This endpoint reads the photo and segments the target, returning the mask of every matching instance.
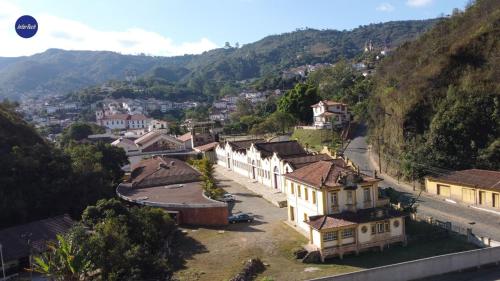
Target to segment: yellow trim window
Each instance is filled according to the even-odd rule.
[[[314,190],[312,190],[312,203],[315,204],[316,204],[316,199],[317,201],[316,196],[316,191]]]
[[[307,187],[304,186],[304,198],[307,202],[308,198],[308,191]]]
[[[328,231],[323,233],[323,241],[325,242],[334,241],[338,239],[338,232],[336,231]]]
[[[349,238],[354,236],[354,231],[351,227],[350,229],[344,229],[342,232],[342,238]]]
[[[301,195],[301,186],[299,185],[297,185],[298,196],[300,199]]]
[[[290,188],[291,191],[291,194],[294,194],[295,193],[295,189],[294,184],[292,181],[290,186],[291,190]]]

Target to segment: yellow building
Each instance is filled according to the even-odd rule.
[[[500,171],[494,171],[475,169],[468,169],[470,170],[455,171],[448,174],[437,177],[427,177],[425,181],[426,191],[431,194],[437,195],[443,198],[475,206],[496,209],[500,209]]]
[[[348,252],[357,252],[369,248],[378,247],[382,250],[387,244],[399,242],[406,243],[404,219],[404,214],[388,207],[388,199],[379,197],[378,186],[379,179],[364,175],[353,170],[340,159],[326,161],[320,161],[305,166],[285,175],[287,189],[288,221],[300,229],[309,239],[311,246],[320,252],[322,259],[333,256],[341,256]]]

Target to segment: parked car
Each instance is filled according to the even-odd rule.
[[[227,193],[223,195],[221,199],[221,201],[226,202],[234,202],[235,200],[235,196],[229,193]]]
[[[250,215],[245,213],[240,213],[228,217],[228,222],[231,223],[246,222],[251,222],[255,219]]]

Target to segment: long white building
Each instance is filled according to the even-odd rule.
[[[248,178],[281,192],[286,192],[285,184],[283,175],[308,164],[323,160],[331,159],[328,155],[320,154],[315,155],[307,153],[297,141],[266,142],[260,138],[255,140],[227,141],[217,146],[215,150],[217,160],[217,164]]]

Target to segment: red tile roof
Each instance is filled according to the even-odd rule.
[[[29,256],[30,250],[27,244],[27,238],[21,236],[28,234],[32,235],[29,238],[36,251],[41,252],[46,250],[46,242],[55,240],[57,234],[64,234],[73,226],[74,222],[67,214],[59,216],[45,219],[7,228],[0,230],[0,243],[3,247],[3,253],[4,261],[9,261]]]
[[[297,180],[315,187],[321,188],[324,187],[335,187],[346,186],[357,183],[379,181],[379,180],[363,174],[357,174],[353,169],[338,161],[328,161],[322,160],[305,166],[285,175],[285,177],[293,180]]]
[[[143,160],[132,166],[131,177],[128,182],[133,188],[141,188],[157,186],[162,186],[177,183],[181,183],[199,181],[200,173],[181,160],[156,156],[148,159]]]
[[[250,148],[251,145],[255,143],[260,143],[265,141],[262,139],[251,139],[249,140],[230,141],[228,141],[228,143],[232,148],[234,150],[244,150]]]
[[[278,157],[283,158],[295,156],[297,157],[301,156],[305,156],[309,154],[305,150],[298,142],[294,140],[295,141],[289,141],[269,142],[255,143],[255,147],[260,151],[263,157],[268,157],[273,155],[273,153],[277,153]]]
[[[314,155],[308,154],[310,155],[302,156],[298,156],[286,158],[284,160],[285,162],[290,164],[294,169],[298,169],[305,166],[309,165],[309,164],[323,160],[332,160],[332,159],[329,155],[325,154],[318,154]],[[341,161],[340,159],[339,164],[343,163],[342,159]]]
[[[402,212],[395,210],[387,208],[370,208],[366,209],[362,209],[355,212],[344,212],[337,214],[325,215],[313,216],[309,217],[309,221],[307,223],[313,228],[317,230],[333,228],[342,227],[363,223],[386,220],[386,219],[406,216],[406,214]]]
[[[189,132],[185,134],[178,137],[176,138],[179,140],[184,142],[189,140],[192,139],[192,135],[191,132]]]
[[[195,146],[194,150],[203,152],[211,150],[215,148],[219,143],[217,142],[212,142],[210,143],[196,147]]]
[[[431,180],[436,181],[440,181],[452,184],[464,185],[473,187],[489,189],[500,190],[500,171],[485,170],[477,169],[471,169],[465,170],[451,172],[437,177],[427,177]]]

